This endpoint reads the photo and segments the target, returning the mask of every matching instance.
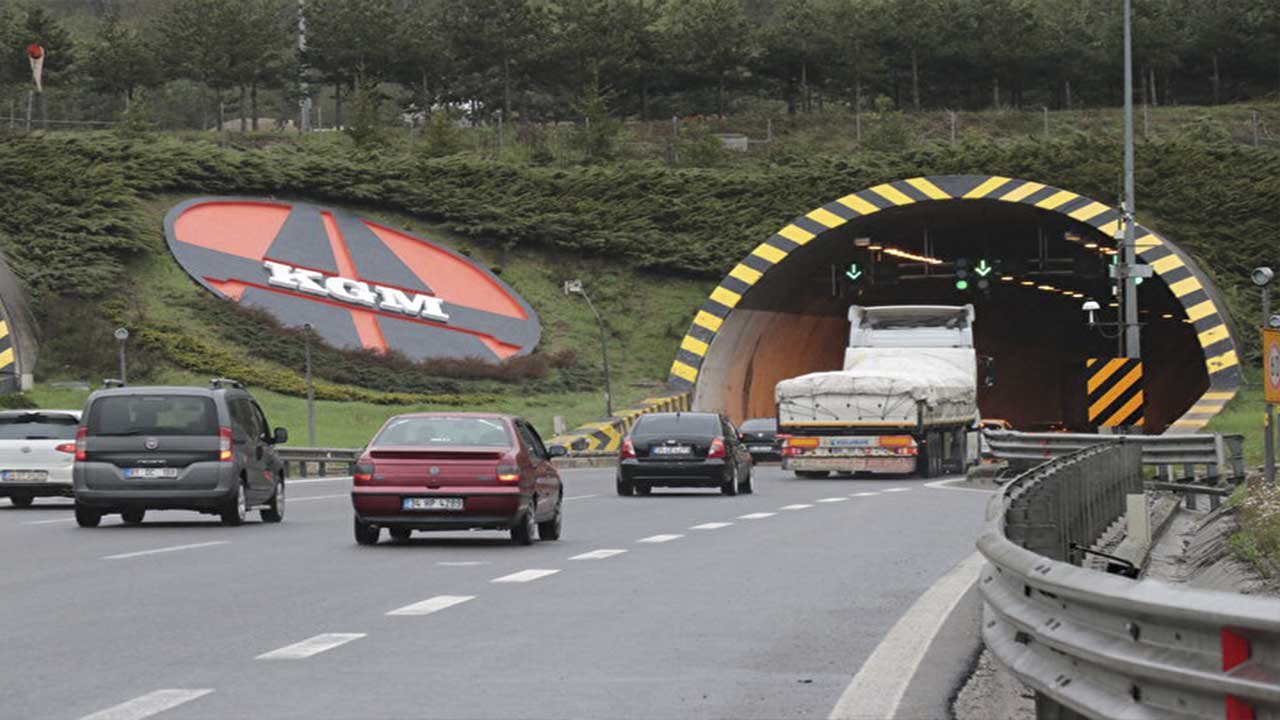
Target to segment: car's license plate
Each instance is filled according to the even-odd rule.
[[[766,445],[753,445],[748,448],[752,452],[772,452],[774,447]]]
[[[129,468],[125,470],[125,476],[130,479],[166,479],[178,477],[178,468],[162,467],[164,468]]]
[[[652,448],[651,454],[656,455],[688,455],[692,453],[692,448],[687,446],[656,446]]]
[[[14,470],[7,470],[0,473],[0,480],[7,482],[45,482],[48,478],[48,471]]]
[[[402,509],[407,510],[449,510],[453,511],[462,510],[464,503],[462,498],[403,498]]]

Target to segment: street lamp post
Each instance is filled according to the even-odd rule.
[[[114,336],[118,343],[119,348],[120,382],[127,385],[126,343],[130,335],[129,331],[123,327],[119,327],[114,332]]]
[[[1122,288],[1121,297],[1124,321],[1124,351],[1127,358],[1141,358],[1138,316],[1136,278],[1131,276],[1136,263],[1133,113],[1132,30],[1131,0],[1124,0],[1124,199],[1122,220],[1124,227],[1119,276]]]
[[[605,383],[606,416],[612,416],[612,399],[610,369],[607,348],[607,335],[604,322],[585,290],[580,280],[574,280],[564,281],[563,287],[565,295],[574,294],[579,294],[585,299],[597,322],[600,334]]]
[[[312,369],[311,338],[313,326],[309,323],[304,323],[304,354],[308,433],[309,447],[317,447]]]

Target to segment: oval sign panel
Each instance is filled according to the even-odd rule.
[[[309,324],[332,346],[399,352],[413,359],[480,357],[494,362],[533,351],[542,331],[534,310],[504,282],[466,258],[425,239],[345,212],[301,203],[242,198],[199,198],[175,206],[165,217],[166,242],[177,261],[198,283],[219,296],[267,311],[288,327]]]

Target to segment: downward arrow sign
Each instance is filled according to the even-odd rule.
[[[994,268],[987,264],[986,260],[981,260],[975,268],[975,270],[979,277],[985,277],[991,274]]]
[[[862,276],[862,272],[856,264],[851,264],[849,268],[844,274],[852,280],[856,280]]]

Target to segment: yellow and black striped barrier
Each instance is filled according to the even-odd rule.
[[[679,392],[671,395],[647,398],[637,405],[618,412],[614,416],[598,421],[587,423],[563,435],[552,438],[545,444],[564,446],[571,454],[584,453],[605,453],[618,451],[622,438],[640,415],[658,412],[686,411],[690,409],[690,392]]]
[[[1087,398],[1089,423],[1103,427],[1121,427],[1142,426],[1144,422],[1143,364],[1140,359],[1124,358],[1087,359]]]
[[[1016,203],[1059,214],[1092,227],[1107,238],[1114,238],[1121,227],[1121,215],[1116,208],[1070,191],[1031,181],[991,175],[950,175],[912,178],[885,183],[841,197],[798,217],[759,245],[730,271],[697,312],[671,366],[669,382],[676,389],[691,390],[696,386],[704,359],[727,317],[764,275],[798,249],[825,234],[848,223],[885,210],[918,203],[943,202],[993,202]],[[1155,277],[1164,283],[1182,306],[1186,320],[1194,326],[1202,350],[1210,388],[1170,429],[1176,433],[1200,429],[1237,391],[1241,382],[1238,354],[1225,315],[1210,281],[1180,248],[1156,233],[1138,224],[1135,228],[1138,256],[1152,267]]]
[[[18,392],[21,388],[17,362],[16,349],[7,318],[0,307],[0,393]]]

